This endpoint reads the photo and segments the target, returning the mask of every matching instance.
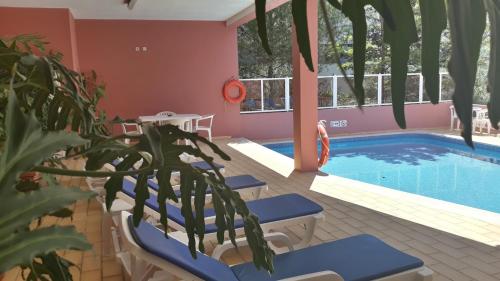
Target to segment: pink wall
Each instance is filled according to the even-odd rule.
[[[0,7],[0,37],[11,37],[22,34],[37,34],[45,37],[46,41],[50,42],[48,49],[53,49],[61,52],[64,56],[63,62],[72,69],[77,69],[78,65],[78,59],[76,51],[73,47],[76,46],[76,37],[71,28],[73,21],[73,17],[68,9],[47,9],[25,8],[14,8]]]
[[[255,139],[292,138],[292,112],[256,114],[239,114],[239,105],[231,105],[224,103],[221,92],[224,82],[232,76],[237,77],[238,72],[236,27],[226,27],[223,22],[165,21],[126,21],[74,20],[68,9],[0,8],[0,36],[5,37],[29,33],[36,33],[45,36],[51,48],[63,52],[66,65],[83,71],[96,70],[100,79],[107,84],[107,96],[103,101],[103,107],[111,118],[117,114],[126,118],[134,118],[140,115],[151,114],[164,110],[168,110],[181,113],[217,114],[214,123],[214,135],[222,135]],[[345,119],[349,121],[349,127],[345,129],[335,129],[333,133],[338,133],[397,129],[390,106],[383,107],[366,107],[363,113],[357,109],[327,109],[319,111],[319,118],[330,120]],[[448,127],[449,117],[448,104],[436,105],[406,105],[408,128]],[[148,52],[135,52],[135,46],[147,46]]]
[[[225,81],[232,77],[237,77],[238,73],[236,27],[227,28],[223,22],[163,21],[131,21],[77,20],[76,25],[81,71],[95,70],[107,86],[107,96],[102,105],[110,117],[117,115],[126,118],[134,118],[140,115],[149,115],[166,110],[182,113],[216,114],[214,131],[214,135],[234,135],[239,128],[239,107],[226,105],[222,97],[222,88]],[[148,47],[146,52],[135,52],[135,46]]]
[[[374,107],[364,107],[364,111],[354,108],[322,109],[318,111],[318,118],[321,120],[327,120],[328,124],[333,120],[347,120],[349,125],[345,128],[326,128],[330,136],[337,134],[348,133],[393,130],[398,130],[399,128],[394,120],[391,106],[376,106]],[[290,138],[293,134],[293,129],[292,112],[273,112],[275,113],[255,114],[242,114],[241,135],[251,139],[265,140],[266,139],[281,139]],[[442,103],[438,105],[426,104],[415,104],[405,105],[407,126],[410,129],[448,127],[450,122],[449,103]]]

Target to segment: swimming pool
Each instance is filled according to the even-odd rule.
[[[500,147],[491,145],[476,143],[475,151],[465,145],[462,140],[431,134],[394,134],[388,135],[361,137],[338,138],[330,139],[330,158],[327,164],[319,170],[329,174],[348,178],[393,189],[429,197],[480,209],[500,213]],[[265,146],[286,156],[293,157],[293,143],[282,143],[266,144]]]

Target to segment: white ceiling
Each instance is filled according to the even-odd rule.
[[[137,19],[160,20],[194,20],[225,21],[253,4],[254,0],[138,0],[133,10],[129,10],[122,0],[0,0],[0,6],[7,7],[30,7],[53,8],[69,8],[72,12],[74,17],[78,19]]]

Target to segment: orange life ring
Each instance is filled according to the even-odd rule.
[[[329,151],[330,151],[328,134],[327,133],[325,127],[322,122],[318,122],[318,134],[321,139],[321,153],[320,157],[318,161],[318,166],[321,167],[327,163],[329,158]]]
[[[233,79],[228,81],[224,84],[223,93],[224,98],[227,102],[235,104],[240,103],[245,99],[246,95],[246,89],[243,83],[238,80]],[[231,97],[230,93],[230,89],[233,87],[237,87],[239,91],[239,95],[235,97]]]

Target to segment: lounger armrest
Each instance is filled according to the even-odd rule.
[[[319,272],[308,274],[293,277],[284,279],[279,280],[281,281],[344,281],[344,279],[337,273],[333,271],[322,271],[320,272]]]
[[[289,251],[293,251],[293,245],[290,239],[286,234],[279,232],[273,232],[264,234],[264,239],[271,242],[276,241],[280,241],[285,244]],[[226,241],[222,244],[217,246],[212,253],[212,257],[219,260],[224,253],[229,250],[235,247],[231,241]],[[242,237],[235,240],[236,244],[236,247],[241,247],[248,246],[248,242],[246,237]]]

